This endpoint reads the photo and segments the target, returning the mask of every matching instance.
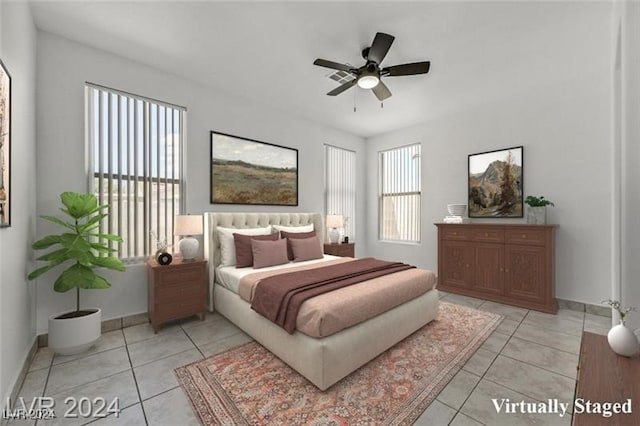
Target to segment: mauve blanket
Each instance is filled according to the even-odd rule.
[[[374,278],[413,268],[413,266],[398,262],[392,262],[369,258],[363,258],[344,263],[335,264],[305,271],[299,271],[280,274],[276,276],[263,278],[255,290],[255,294],[252,301],[252,309],[264,316],[276,324],[284,328],[290,335],[294,332],[299,309],[303,302],[313,297]]]

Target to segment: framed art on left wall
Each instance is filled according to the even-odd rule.
[[[212,204],[234,204],[298,206],[298,150],[291,148],[236,136],[211,131],[211,152],[210,195]]]
[[[10,185],[11,173],[10,169],[11,165],[11,78],[3,62],[0,60],[0,227],[9,227],[11,223],[11,219],[10,215],[11,209]]]

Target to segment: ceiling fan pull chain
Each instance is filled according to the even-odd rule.
[[[385,108],[384,107],[384,103],[382,102],[379,104],[381,105],[381,109]]]
[[[354,91],[354,113],[358,112],[357,111],[357,92],[359,91],[355,90]]]

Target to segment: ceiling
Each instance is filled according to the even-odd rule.
[[[50,1],[30,2],[37,28],[129,58],[286,113],[299,116],[361,136],[366,137],[405,127],[475,104],[484,103],[533,88],[553,72],[554,78],[567,79],[574,73],[583,72],[583,64],[571,59],[588,48],[581,37],[590,29],[580,23],[580,14],[589,6],[577,3],[521,2],[378,2],[328,2],[98,1]],[[321,58],[358,65],[362,62],[360,51],[369,45],[378,30],[397,37],[382,65],[431,60],[431,71],[425,76],[389,77],[384,80],[394,95],[381,105],[369,90],[352,89],[334,98],[325,95],[338,84],[325,77],[332,71],[312,65],[314,58]]]

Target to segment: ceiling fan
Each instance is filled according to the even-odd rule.
[[[395,38],[395,37],[385,33],[378,32],[375,37],[371,46],[363,49],[362,56],[366,60],[366,64],[358,68],[348,65],[322,59],[315,59],[314,65],[347,72],[354,76],[354,80],[345,83],[326,94],[330,96],[335,96],[347,90],[357,84],[360,87],[364,89],[371,89],[377,98],[381,101],[383,101],[392,95],[387,86],[381,81],[381,77],[386,76],[401,76],[423,74],[429,73],[430,65],[430,61],[403,64],[380,68],[381,63],[388,52]]]

